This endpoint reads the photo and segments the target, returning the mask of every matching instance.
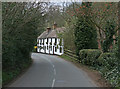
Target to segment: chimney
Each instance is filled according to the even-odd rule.
[[[55,22],[54,21],[53,29],[55,30],[57,27],[57,23]]]
[[[48,35],[51,30],[50,26],[49,28],[48,26],[47,29]]]

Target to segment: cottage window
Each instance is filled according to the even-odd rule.
[[[47,39],[47,44],[48,42],[48,37]]]
[[[57,47],[55,47],[55,52],[57,52]]]
[[[57,38],[55,38],[55,46],[57,43]]]
[[[48,51],[48,47],[47,45],[47,49]]]
[[[62,47],[60,47],[60,53],[62,53]]]
[[[40,45],[42,45],[42,39],[40,39]]]
[[[43,46],[44,44],[44,38],[43,40]]]
[[[46,54],[46,46],[44,46],[44,50]]]

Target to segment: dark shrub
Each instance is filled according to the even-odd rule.
[[[99,70],[104,77],[114,86],[119,86],[120,84],[120,76],[118,68],[118,59],[114,53],[103,53],[103,55],[102,53],[98,59],[99,65]]]
[[[79,55],[79,50],[84,49],[97,49],[98,47],[97,40],[97,36],[96,27],[89,21],[90,17],[84,16],[86,17],[79,17],[77,21],[76,22],[74,29],[75,41],[76,50],[76,54]]]
[[[105,66],[110,69],[114,66],[117,65],[117,58],[115,54],[113,53],[105,53],[101,54],[97,61],[99,61],[97,62],[101,65],[99,66]]]
[[[112,45],[113,40],[113,36],[115,33],[116,32],[112,29],[115,29],[115,26],[114,21],[110,20],[111,21],[107,21],[107,23],[105,27],[105,37],[106,35],[105,39],[106,38],[103,43],[102,45],[103,51],[104,52],[108,52],[110,47],[110,45]]]
[[[79,54],[81,62],[84,64],[92,66],[95,66],[97,63],[97,59],[100,55],[102,52],[100,50],[96,49],[82,49],[84,50],[80,50]]]

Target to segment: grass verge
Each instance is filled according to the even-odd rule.
[[[71,62],[72,63],[79,68],[86,72],[87,74],[93,81],[98,87],[111,87],[110,83],[107,81],[106,80],[104,77],[102,77],[100,73],[92,68],[92,67],[85,65],[81,64],[77,59],[69,57],[68,55],[64,54],[60,56],[58,57],[60,57],[67,61]]]

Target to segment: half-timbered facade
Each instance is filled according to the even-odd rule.
[[[56,29],[58,28],[52,30],[52,29],[48,27],[47,30],[42,33],[37,39],[37,52],[51,54],[62,55],[64,52],[64,42],[63,38],[58,38],[57,33],[58,31],[58,33],[63,32],[63,28],[62,27],[60,31],[60,28]]]

